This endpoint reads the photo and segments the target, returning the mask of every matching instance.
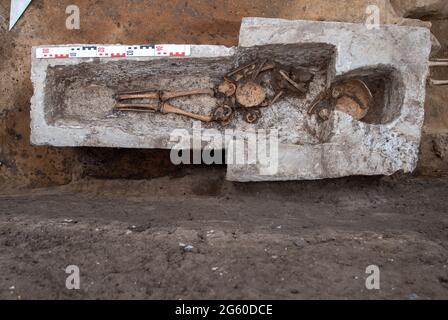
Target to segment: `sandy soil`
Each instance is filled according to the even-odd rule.
[[[423,299],[448,298],[448,218],[446,207],[448,180],[394,177],[390,178],[352,178],[316,182],[261,184],[236,184],[223,181],[222,170],[212,168],[205,173],[186,172],[184,177],[159,178],[152,181],[86,181],[75,185],[0,196],[0,298],[13,299],[46,298],[173,298],[220,298],[286,298],[290,299],[309,298],[366,298]],[[81,270],[81,290],[73,291],[65,289],[65,267],[76,264]],[[368,291],[365,286],[366,266],[378,265],[381,272],[381,290]],[[181,244],[194,246],[191,251],[186,251]]]

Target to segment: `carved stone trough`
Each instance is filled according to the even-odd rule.
[[[38,145],[137,148],[171,148],[170,135],[174,129],[184,129],[191,132],[194,120],[173,114],[149,113],[113,113],[115,94],[120,91],[137,90],[171,90],[203,87],[215,88],[225,74],[238,66],[256,59],[269,59],[282,65],[304,67],[316,72],[305,97],[287,95],[262,111],[263,117],[253,125],[236,116],[225,128],[217,123],[202,124],[202,130],[213,129],[223,133],[225,129],[235,129],[241,132],[251,132],[258,129],[276,129],[278,133],[278,168],[270,174],[261,173],[260,164],[227,164],[227,178],[234,181],[291,180],[316,179],[356,175],[388,175],[398,171],[411,172],[416,166],[424,114],[425,83],[428,72],[428,59],[431,47],[430,32],[425,28],[390,25],[370,30],[364,25],[359,24],[255,18],[245,18],[242,23],[238,47],[230,48],[219,46],[191,46],[191,56],[171,58],[144,57],[138,58],[37,59],[33,48],[32,78],[34,89],[31,112],[31,142]],[[358,79],[367,84],[374,100],[364,118],[357,120],[342,111],[332,110],[326,122],[308,113],[309,108],[319,95],[334,84],[348,79]],[[210,114],[216,105],[215,97],[204,95],[176,99],[176,105],[186,110],[202,114]]]

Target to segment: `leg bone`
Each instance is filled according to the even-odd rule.
[[[198,120],[205,122],[210,122],[214,119],[211,116],[195,114],[178,108],[173,106],[170,104],[165,102],[162,106],[160,111],[165,114],[168,113],[172,113],[189,117]]]
[[[119,93],[116,98],[118,101],[130,99],[159,99],[159,92],[153,92],[142,91],[138,92],[133,92],[123,93]]]
[[[448,80],[438,80],[430,79],[430,84],[436,86],[441,86],[448,85]]]
[[[163,91],[161,95],[161,100],[164,101],[174,98],[182,97],[194,95],[205,94],[213,96],[214,94],[213,90],[208,88],[197,88],[199,89],[194,89],[182,91]]]

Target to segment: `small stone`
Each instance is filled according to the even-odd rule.
[[[416,300],[420,297],[417,295],[418,294],[412,293],[408,295],[407,298],[409,300]]]
[[[298,239],[294,241],[294,245],[298,247],[298,248],[302,248],[306,246],[307,242],[302,238]]]
[[[446,134],[438,134],[433,137],[433,148],[435,153],[439,158],[443,160],[447,158],[448,154],[448,135]]]
[[[189,245],[185,245],[184,247],[183,245],[183,250],[186,252],[193,252],[195,248],[193,247],[195,246]]]
[[[143,232],[150,228],[152,226],[149,224],[144,224],[146,225],[141,225],[139,226],[133,225],[127,228],[130,230],[136,232]]]
[[[71,219],[65,219],[61,222],[64,224],[74,224],[79,223],[75,220]]]

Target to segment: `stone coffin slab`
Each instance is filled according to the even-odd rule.
[[[308,67],[324,70],[316,75],[305,98],[288,97],[263,110],[263,117],[255,124],[248,124],[237,116],[226,128],[243,132],[259,129],[275,129],[279,131],[278,168],[274,173],[265,175],[258,164],[243,165],[227,164],[227,179],[235,181],[264,181],[318,179],[355,175],[391,174],[397,171],[411,172],[416,166],[424,113],[425,84],[428,71],[428,61],[431,45],[429,30],[417,27],[385,26],[370,30],[363,24],[283,20],[279,19],[245,18],[242,23],[238,48],[218,46],[191,46],[191,56],[167,59],[154,57],[106,59],[102,58],[45,60],[36,58],[33,47],[32,79],[34,87],[31,112],[31,142],[39,145],[144,148],[171,148],[170,133],[175,129],[192,130],[194,120],[176,115],[148,114],[125,114],[117,116],[111,113],[114,103],[114,94],[118,91],[149,89],[154,90],[185,89],[197,87],[215,87],[224,74],[241,64],[257,58],[269,58],[286,65]],[[307,109],[316,96],[332,83],[345,78],[360,78],[370,85],[377,100],[366,118],[358,121],[339,111],[332,112],[329,120],[324,123],[307,114]],[[211,112],[216,104],[213,97],[199,96],[176,101],[176,105],[190,111],[207,114]],[[216,129],[219,133],[224,130],[219,124],[202,125],[203,129]]]

